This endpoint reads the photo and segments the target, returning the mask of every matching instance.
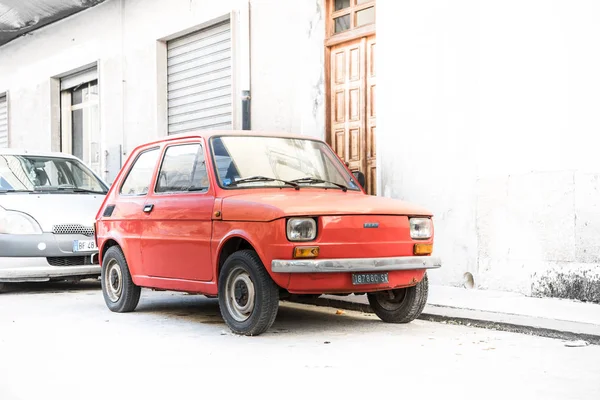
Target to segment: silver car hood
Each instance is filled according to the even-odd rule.
[[[105,195],[95,194],[58,194],[52,193],[44,194],[15,193],[0,195],[0,206],[8,210],[13,210],[26,213],[37,220],[44,232],[52,232],[53,225],[64,224],[80,224],[87,227],[93,227],[96,214],[104,199]]]

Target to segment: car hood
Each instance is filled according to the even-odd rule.
[[[26,213],[37,220],[44,232],[51,232],[53,225],[62,224],[79,224],[89,227],[93,226],[96,214],[105,196],[98,194],[86,194],[82,193],[72,194],[56,194],[52,193],[44,194],[28,194],[10,194],[0,195],[0,206],[8,210],[13,210]]]
[[[311,215],[311,216],[322,215],[412,215],[429,216],[433,215],[428,210],[410,203],[394,199],[367,195],[361,193],[345,192],[335,190],[319,191],[308,189],[301,189],[300,191],[288,190],[276,193],[259,193],[237,194],[224,198],[222,202],[222,218],[226,220],[247,221],[269,221],[288,216]]]

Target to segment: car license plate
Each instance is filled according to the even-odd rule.
[[[377,284],[388,283],[388,273],[387,272],[383,273],[352,273],[352,283],[355,285],[373,284]]]
[[[73,243],[73,251],[74,253],[79,252],[86,252],[95,251],[97,250],[97,246],[94,240],[74,240]]]

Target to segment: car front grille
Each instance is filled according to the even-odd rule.
[[[79,234],[91,237],[94,235],[94,227],[88,227],[78,224],[60,224],[55,226],[54,224],[52,232],[59,235],[75,234]]]
[[[52,266],[66,267],[71,266],[76,266],[93,265],[92,261],[90,256],[71,256],[67,257],[47,257],[47,262]]]

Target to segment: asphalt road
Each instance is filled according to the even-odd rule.
[[[82,282],[78,284],[40,284],[9,287],[7,292],[0,294],[0,400],[35,399],[134,399],[249,398],[272,399],[372,398],[378,396],[462,399],[600,399],[600,346],[569,347],[559,340],[416,320],[406,325],[385,324],[372,315],[282,302],[278,317],[271,331],[258,337],[242,337],[231,334],[221,319],[216,300],[178,293],[144,291],[137,311],[127,314],[112,314],[104,304],[98,282]]]

